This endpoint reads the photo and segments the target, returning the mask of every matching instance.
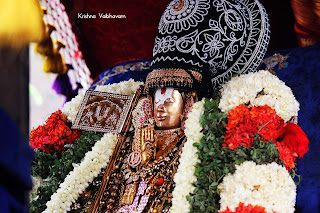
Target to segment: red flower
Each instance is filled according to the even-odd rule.
[[[266,213],[265,208],[260,206],[254,205],[256,206],[253,206],[250,204],[246,206],[242,203],[240,202],[238,207],[237,207],[235,211],[230,211],[230,210],[227,206],[227,210],[223,211],[218,212],[220,213]]]
[[[250,112],[248,108],[242,105],[240,105],[233,110],[228,113],[228,123],[225,128],[227,130],[225,134],[224,142],[229,148],[234,149],[238,148],[238,146],[242,145],[247,147],[251,147],[253,143],[253,133],[255,129],[255,128],[250,121]]]
[[[309,141],[306,135],[302,129],[297,125],[293,123],[288,123],[284,129],[283,138],[284,139],[280,142],[283,144],[291,150],[292,152],[297,153],[297,154],[301,159],[308,150],[309,149],[308,147]]]
[[[32,130],[30,134],[30,146],[34,149],[41,148],[44,152],[48,153],[54,150],[61,152],[64,150],[64,145],[72,143],[81,136],[81,132],[77,130],[71,130],[66,124],[66,118],[59,109],[57,112],[52,113],[50,117],[47,119],[46,124],[37,128]]]
[[[258,131],[257,133],[262,136],[262,138],[266,141],[273,140],[274,142],[278,138],[283,134],[284,126],[285,124],[283,119],[277,115],[275,110],[270,107],[266,105],[264,106],[252,107],[250,112],[251,116],[251,118],[255,124],[256,125],[258,126]]]
[[[223,147],[228,147],[231,149],[235,149],[240,146],[251,147],[253,144],[253,139],[255,134],[260,135],[263,141],[268,142],[271,140],[277,145],[281,161],[282,159],[286,167],[290,172],[295,166],[295,160],[297,156],[302,157],[308,150],[308,146],[309,142],[307,137],[301,128],[297,125],[293,123],[285,124],[283,120],[277,115],[275,110],[268,106],[261,106],[245,107],[243,104],[228,112],[228,124],[226,125],[226,129]]]
[[[234,149],[241,145],[247,147],[251,147],[253,144],[253,139],[255,134],[259,134],[263,140],[267,142],[270,140],[276,141],[283,132],[284,125],[284,121],[277,115],[275,110],[266,105],[265,106],[261,106],[245,107],[244,105],[240,105],[228,113],[228,123],[225,128],[227,130],[225,134],[224,142],[229,148]]]
[[[296,153],[291,151],[285,144],[280,142],[276,142],[276,145],[279,151],[279,153],[280,159],[284,161],[285,166],[289,172],[291,169],[295,168],[295,160],[297,156],[297,154]]]
[[[292,170],[291,169],[295,168],[295,161],[298,156],[301,158],[308,151],[308,147],[309,141],[307,137],[301,128],[297,125],[293,123],[289,123],[284,127],[284,132],[282,136],[283,140],[279,142],[276,142],[279,151],[280,159],[284,161],[286,168],[290,171]]]

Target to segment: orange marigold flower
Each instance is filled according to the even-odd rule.
[[[65,117],[60,110],[59,110],[51,114],[51,116],[47,119],[46,124],[37,128],[32,130],[30,134],[30,144],[31,148],[36,149],[41,148],[44,152],[48,153],[54,150],[60,152],[64,151],[64,145],[73,143],[77,139],[81,136],[81,132],[77,130],[71,130],[69,126],[67,125]]]
[[[238,207],[234,210],[236,211],[231,211],[227,206],[227,210],[223,211],[219,211],[219,213],[266,213],[265,208],[257,205],[253,206],[250,204],[246,206],[245,207],[244,203],[240,202]]]
[[[279,151],[279,153],[280,159],[284,161],[285,166],[288,171],[291,171],[294,167],[295,169],[295,160],[297,156],[297,154],[291,150],[290,149],[290,148],[285,145],[286,144],[280,142],[276,142],[276,145]]]
[[[259,134],[264,141],[267,142],[271,140],[276,141],[283,133],[284,125],[284,121],[277,115],[275,110],[268,106],[261,106],[245,107],[244,105],[240,105],[228,113],[228,124],[225,126],[226,130],[225,135],[224,142],[229,148],[234,149],[240,146],[251,147],[253,144],[253,139],[255,134]]]

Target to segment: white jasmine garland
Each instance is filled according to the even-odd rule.
[[[179,161],[180,163],[174,178],[175,187],[172,193],[173,197],[172,202],[171,213],[180,213],[189,212],[190,208],[190,204],[186,198],[189,194],[193,192],[195,187],[192,185],[197,179],[195,175],[195,171],[196,165],[199,160],[197,154],[197,148],[192,145],[196,142],[199,142],[203,135],[200,131],[203,129],[200,122],[200,118],[204,111],[204,99],[198,102],[193,105],[192,111],[188,114],[188,118],[185,123],[185,133],[187,140],[183,147],[181,156]]]
[[[235,208],[239,205],[240,201],[246,205],[250,204],[264,207],[267,213],[271,213],[275,212],[280,213],[292,213],[296,210],[294,208],[296,197],[296,185],[285,168],[274,162],[269,164],[259,165],[251,161],[246,161],[240,165],[236,165],[236,170],[234,174],[225,176],[222,183],[217,187],[220,191],[220,211],[224,211],[228,206],[230,210],[235,211]]]
[[[43,212],[47,213],[58,212],[65,212],[70,211],[70,207],[72,203],[76,201],[79,195],[85,191],[85,190],[93,180],[100,173],[101,169],[107,166],[116,144],[118,140],[116,135],[111,133],[106,133],[94,146],[91,151],[87,152],[84,158],[79,165],[74,165],[76,166],[73,171],[68,174],[63,183],[61,183],[58,190],[51,196],[51,200],[46,203],[47,209]]]
[[[73,123],[74,123],[77,114],[80,108],[82,100],[83,100],[84,96],[84,94],[79,94],[74,98],[72,98],[72,100],[64,104],[63,109],[62,107],[61,111],[66,117],[67,115],[67,119]]]
[[[97,86],[95,90],[97,91],[113,93],[125,95],[133,95],[140,85],[143,85],[143,82],[139,82],[139,81],[136,82],[132,79],[131,79],[127,81],[123,81],[119,83],[109,84],[110,85]],[[67,119],[73,123],[75,121],[76,117],[81,105],[81,103],[84,97],[84,94],[79,94],[69,102],[65,103],[65,104],[61,110],[63,114],[67,116]]]
[[[276,110],[277,114],[286,122],[290,120],[294,116],[298,116],[299,107],[299,103],[295,98],[293,94],[291,89],[282,81],[277,77],[269,72],[270,71],[260,70],[259,72],[246,74],[235,77],[223,85],[221,92],[222,97],[220,101],[219,107],[222,112],[227,112],[242,104],[251,104],[248,106],[260,106],[267,105]],[[257,94],[263,90],[264,95],[259,95]]]
[[[136,82],[132,79],[131,79],[127,81],[123,81],[119,83],[109,84],[110,85],[97,86],[95,90],[98,91],[112,93],[120,94],[125,95],[133,95],[140,85],[143,85],[143,82],[139,82],[139,81]]]

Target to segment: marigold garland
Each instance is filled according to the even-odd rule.
[[[275,110],[268,106],[261,106],[245,107],[244,105],[240,105],[235,108],[228,113],[228,123],[226,126],[226,131],[225,135],[224,142],[229,148],[234,149],[241,145],[247,147],[251,147],[253,143],[254,135],[257,134],[261,136],[263,140],[267,142],[271,140],[276,141],[282,134],[284,130],[284,121],[277,115]]]
[[[45,125],[37,127],[37,128],[32,130],[30,134],[30,144],[31,148],[36,149],[40,148],[46,153],[48,153],[55,150],[61,153],[64,149],[64,144],[70,144],[80,137],[81,131],[77,130],[73,130],[66,124],[66,119],[60,110],[58,110],[50,115],[50,116],[47,120]]]
[[[194,191],[190,194],[189,199],[191,206],[190,212],[218,212],[220,207],[219,202],[224,187],[220,184],[225,177],[232,175],[235,171],[235,166],[241,164],[245,161],[251,161],[256,163],[258,167],[272,162],[277,171],[268,172],[270,177],[283,177],[286,182],[280,181],[282,183],[288,183],[288,187],[281,188],[281,191],[285,191],[286,196],[278,197],[279,194],[275,188],[273,193],[278,193],[273,202],[278,204],[278,209],[287,209],[279,212],[293,212],[295,201],[295,185],[287,170],[278,165],[286,165],[287,169],[291,171],[288,163],[292,162],[291,169],[295,166],[294,161],[297,155],[292,157],[292,153],[285,143],[280,144],[284,137],[283,133],[286,125],[273,109],[268,106],[256,106],[252,107],[240,106],[230,112],[228,118],[225,118],[217,106],[220,100],[205,100],[205,108],[204,113],[201,118],[204,137],[195,145],[198,149],[199,162],[196,167],[195,174],[197,178],[196,187]],[[226,129],[223,126],[237,129],[239,136],[234,138],[237,139],[248,130],[254,129],[251,135],[252,142],[251,146],[244,146],[243,140],[238,142],[237,147],[230,149],[225,142]],[[240,184],[233,185],[234,180],[224,184],[224,186],[237,190],[239,188],[240,192],[233,197],[225,197],[223,202],[224,210],[229,206],[229,210],[235,210],[241,200],[235,200],[239,197],[246,195],[242,193]],[[304,146],[308,143],[301,143],[295,142],[295,150],[299,150],[303,153],[308,148],[299,146]],[[252,171],[259,171],[259,169],[254,169],[250,172],[243,172],[243,177],[247,177],[249,173],[251,177],[260,177]],[[269,189],[261,186],[261,195],[266,196],[272,192],[273,188],[269,187],[271,191],[264,193],[263,189]],[[274,212],[267,206],[255,203],[251,203],[252,206],[257,205],[268,209],[268,212]],[[277,183],[278,179],[271,179],[270,182]],[[290,200],[290,202],[281,202],[281,200]],[[262,176],[259,180],[266,181]],[[280,174],[279,171],[278,167],[282,169]],[[264,173],[269,170],[263,169]],[[295,176],[295,171],[291,175]],[[244,212],[249,209],[244,208]],[[260,131],[264,134],[259,135]],[[233,205],[232,209],[229,205]]]
[[[260,136],[263,141],[268,142],[272,142],[276,144],[281,158],[284,162],[286,167],[290,172],[295,166],[295,160],[297,156],[302,157],[308,150],[308,144],[309,142],[305,134],[298,125],[291,123],[285,124],[283,120],[277,115],[275,110],[268,106],[256,106],[248,107],[241,105],[228,112],[228,123],[226,127],[224,142],[223,146],[234,150],[240,146],[251,147],[254,142],[254,135],[256,134]]]
[[[299,103],[295,98],[293,94],[291,89],[282,81],[276,76],[271,74],[269,71],[261,70],[259,72],[253,73],[244,74],[233,78],[231,80],[224,84],[221,90],[221,100],[219,106],[222,112],[228,112],[238,106],[242,104],[250,106],[260,106],[267,105],[276,110],[277,114],[287,123],[293,116],[298,116],[299,107]]]
[[[295,169],[295,162],[297,155],[292,152],[285,144],[279,142],[275,142],[275,143],[278,148],[279,154],[282,161],[283,159],[284,163],[284,164],[289,171],[291,171],[294,167]]]
[[[266,213],[265,208],[260,206],[255,205],[255,206],[250,205],[252,204],[246,205],[244,203],[240,202],[238,207],[237,207],[235,211],[231,211],[227,206],[227,210],[218,212],[221,213]]]

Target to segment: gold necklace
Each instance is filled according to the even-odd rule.
[[[164,150],[169,144],[173,142],[182,131],[181,128],[174,128],[176,129],[164,130],[156,130],[155,133],[155,138],[157,145],[157,146],[160,150]]]

